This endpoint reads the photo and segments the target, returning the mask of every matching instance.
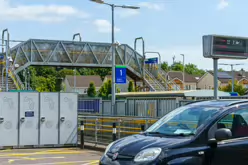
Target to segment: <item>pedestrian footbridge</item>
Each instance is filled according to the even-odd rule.
[[[102,68],[112,67],[112,50],[111,43],[84,42],[72,41],[49,40],[35,39],[31,39],[21,43],[10,49],[10,55],[13,60],[12,66],[18,66],[18,68],[12,67],[13,74],[20,86],[21,83],[17,73],[29,66],[47,66],[70,67],[85,67],[89,68],[92,67],[99,68],[104,67]],[[160,83],[149,71],[144,68],[144,57],[129,46],[125,44],[116,46],[115,51],[116,65],[125,65],[127,68],[127,75],[136,81],[145,80],[146,84],[151,87],[155,91],[166,90],[166,86]]]
[[[11,49],[11,56],[14,61],[14,64],[18,64],[19,68],[15,70],[17,73],[27,67],[31,65],[54,66],[79,67],[112,67],[112,49],[110,43],[101,43],[68,41],[46,40],[35,39],[31,39],[27,41],[17,45]],[[127,45],[123,44],[124,45],[117,46],[115,50],[116,56],[116,65],[126,65],[128,70],[128,74],[132,73],[131,77],[141,78],[142,72],[142,66],[143,56],[138,53],[131,48]]]

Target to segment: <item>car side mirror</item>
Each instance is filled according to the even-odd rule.
[[[208,145],[212,148],[216,148],[218,143],[218,141],[226,140],[231,138],[232,137],[232,133],[230,129],[225,128],[221,128],[221,129],[216,130],[215,134],[215,138],[211,139],[208,140]]]
[[[232,138],[232,133],[230,129],[225,128],[222,128],[218,129],[215,133],[215,139],[218,141],[226,140]]]

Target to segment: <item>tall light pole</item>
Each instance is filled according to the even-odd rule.
[[[145,86],[145,80],[144,82],[145,78],[145,58],[146,60],[145,51],[145,42],[143,38],[144,37],[137,37],[139,38],[135,38],[134,45],[134,49],[136,52],[136,48],[137,40],[142,40],[142,46],[143,60],[142,68],[143,68],[142,72],[143,82],[143,86]],[[126,57],[125,58],[126,60]]]
[[[75,67],[73,71],[74,73],[74,92],[76,92],[76,69]],[[77,33],[73,35],[73,41],[74,41],[76,36],[79,36],[79,40],[81,43],[82,39],[80,33]],[[74,58],[74,53],[73,56],[73,63],[75,61]]]
[[[226,65],[231,66],[232,76],[232,92],[234,92],[234,73],[233,66],[242,65],[244,64],[229,64],[221,63],[218,65]]]
[[[5,42],[5,45],[6,49],[5,47],[6,59],[6,91],[8,91],[8,68],[9,62],[8,64],[9,58],[8,60],[9,46],[9,34],[8,29],[4,29],[2,32],[2,53],[4,53],[4,40]],[[4,39],[5,33],[7,33],[7,40],[5,41]],[[2,64],[1,65],[2,67]],[[3,80],[3,77],[2,78]]]
[[[76,92],[76,69],[73,70],[74,76],[74,92]]]
[[[112,114],[114,113],[115,105],[115,97],[116,99],[115,94],[116,90],[115,79],[115,44],[116,46],[114,39],[114,9],[117,7],[121,8],[134,9],[138,9],[141,7],[132,6],[122,5],[118,5],[106,3],[102,0],[89,0],[96,3],[103,4],[110,6],[112,11],[112,90],[111,94],[112,92],[111,105],[112,103],[111,110]]]
[[[183,90],[185,90],[185,58],[184,54],[180,54],[183,58]]]

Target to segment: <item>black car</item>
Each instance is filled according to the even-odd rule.
[[[104,154],[101,158],[99,164],[102,165],[248,165],[248,100],[212,100],[193,103],[177,108],[160,119],[141,134],[130,136],[117,140],[108,145]]]

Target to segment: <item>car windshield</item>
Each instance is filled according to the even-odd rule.
[[[155,123],[145,131],[145,133],[150,134],[158,134],[172,136],[188,136],[195,135],[197,131],[215,115],[219,112],[220,112],[221,107],[217,107],[204,105],[199,105],[195,106],[191,105],[187,105],[176,109],[166,115]]]

